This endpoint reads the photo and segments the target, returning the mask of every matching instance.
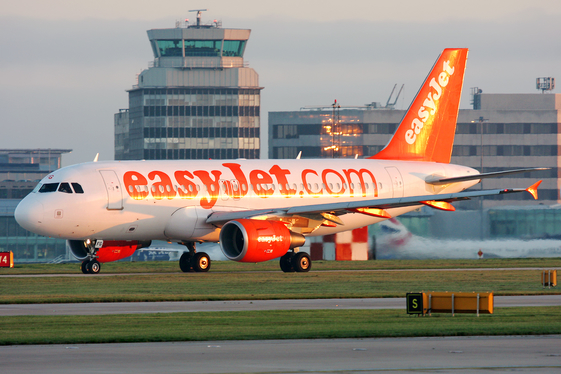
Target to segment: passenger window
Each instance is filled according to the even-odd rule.
[[[73,193],[73,192],[71,188],[69,183],[65,182],[64,182],[62,183],[61,183],[58,189],[59,192],[68,193],[70,194]]]
[[[60,183],[45,183],[47,184],[42,185],[38,192],[40,193],[44,193],[53,192],[57,191],[59,184]]]
[[[83,194],[84,192],[81,185],[77,183],[71,183],[71,184],[73,188],[75,193],[79,194]]]

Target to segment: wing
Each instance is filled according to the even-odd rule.
[[[455,193],[417,196],[395,198],[377,199],[309,205],[274,209],[263,209],[221,212],[214,212],[207,218],[206,222],[220,227],[227,222],[231,220],[247,218],[252,219],[269,219],[273,218],[288,221],[299,217],[321,221],[325,220],[337,225],[342,223],[339,216],[349,213],[357,213],[384,218],[392,218],[387,209],[420,205],[426,205],[436,209],[445,210],[456,210],[450,203],[455,201],[466,200],[475,197],[499,195],[511,193],[528,192],[537,200],[537,189],[542,180],[527,188],[470,191]]]

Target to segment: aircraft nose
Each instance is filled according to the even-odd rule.
[[[39,228],[43,222],[44,210],[43,204],[37,200],[34,196],[27,196],[20,202],[16,208],[15,213],[15,218],[19,225],[25,229],[29,231],[37,233]]]

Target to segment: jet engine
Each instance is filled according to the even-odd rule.
[[[223,252],[226,257],[231,260],[241,262],[259,262],[266,261],[283,256],[287,253],[289,249],[299,247],[303,245],[306,238],[302,235],[291,231],[281,222],[275,221],[244,219],[228,221],[222,228],[220,234],[220,245]]]
[[[132,255],[137,249],[144,248],[150,246],[151,241],[114,241],[104,240],[101,248],[98,248],[96,252],[97,260],[101,263],[116,261]],[[75,240],[69,240],[68,245],[73,255],[79,260],[83,260],[87,259],[89,254],[88,247],[85,241]]]

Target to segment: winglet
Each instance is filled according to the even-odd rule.
[[[542,180],[539,180],[539,181],[527,188],[526,191],[530,193],[536,201],[538,199],[538,195],[537,191],[538,187],[542,182]]]

